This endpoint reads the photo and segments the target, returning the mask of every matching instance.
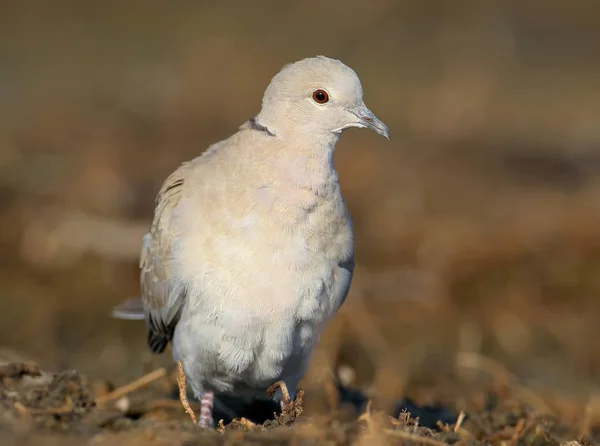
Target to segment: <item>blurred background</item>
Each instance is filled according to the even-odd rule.
[[[393,130],[391,143],[367,131],[348,130],[337,148],[336,161],[345,195],[355,222],[358,266],[350,297],[323,340],[305,385],[315,387],[334,372],[347,384],[386,399],[410,394],[416,381],[440,385],[474,369],[523,383],[529,388],[572,395],[585,401],[600,389],[600,5],[596,0],[480,1],[302,1],[298,2],[170,1],[38,1],[2,3],[0,23],[0,360],[30,359],[52,369],[76,368],[89,376],[124,383],[161,364],[171,364],[170,353],[154,359],[146,348],[144,323],[112,320],[109,312],[114,305],[138,293],[137,259],[142,237],[150,224],[155,196],[165,177],[184,161],[197,156],[211,144],[226,137],[259,111],[262,93],[273,75],[286,63],[319,54],[341,59],[361,76],[367,105]]]

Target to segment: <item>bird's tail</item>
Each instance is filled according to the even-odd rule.
[[[112,312],[112,316],[117,319],[136,320],[144,320],[145,318],[144,305],[142,300],[139,296],[128,300],[120,304],[113,308]]]

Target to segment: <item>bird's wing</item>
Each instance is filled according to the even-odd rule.
[[[179,320],[186,296],[185,286],[173,273],[173,247],[176,233],[172,220],[175,209],[181,199],[185,176],[188,170],[188,164],[183,164],[166,179],[157,197],[154,217],[150,231],[144,238],[140,261],[141,277],[140,275],[141,293],[148,330],[148,346],[153,352],[158,353],[162,352],[172,338],[176,326]]]

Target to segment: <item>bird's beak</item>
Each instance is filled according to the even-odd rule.
[[[370,129],[374,131],[389,140],[391,136],[389,128],[370,111],[367,107],[364,105],[354,112],[358,119],[356,126]]]

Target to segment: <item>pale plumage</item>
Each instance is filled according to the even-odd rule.
[[[158,195],[152,228],[144,239],[141,257],[141,295],[148,328],[148,343],[153,352],[162,352],[171,340],[175,359],[181,361],[195,394],[199,397],[213,391],[264,393],[274,382],[281,380],[293,391],[305,372],[312,352],[326,324],[345,299],[350,285],[354,264],[354,247],[352,225],[341,191],[333,161],[335,145],[343,129],[350,127],[368,127],[389,138],[389,130],[364,106],[360,81],[354,72],[339,61],[319,56],[288,65],[274,78],[265,93],[261,112],[229,138],[213,145],[201,156],[181,166],[167,178]],[[117,316],[132,316],[125,307],[115,311]]]

